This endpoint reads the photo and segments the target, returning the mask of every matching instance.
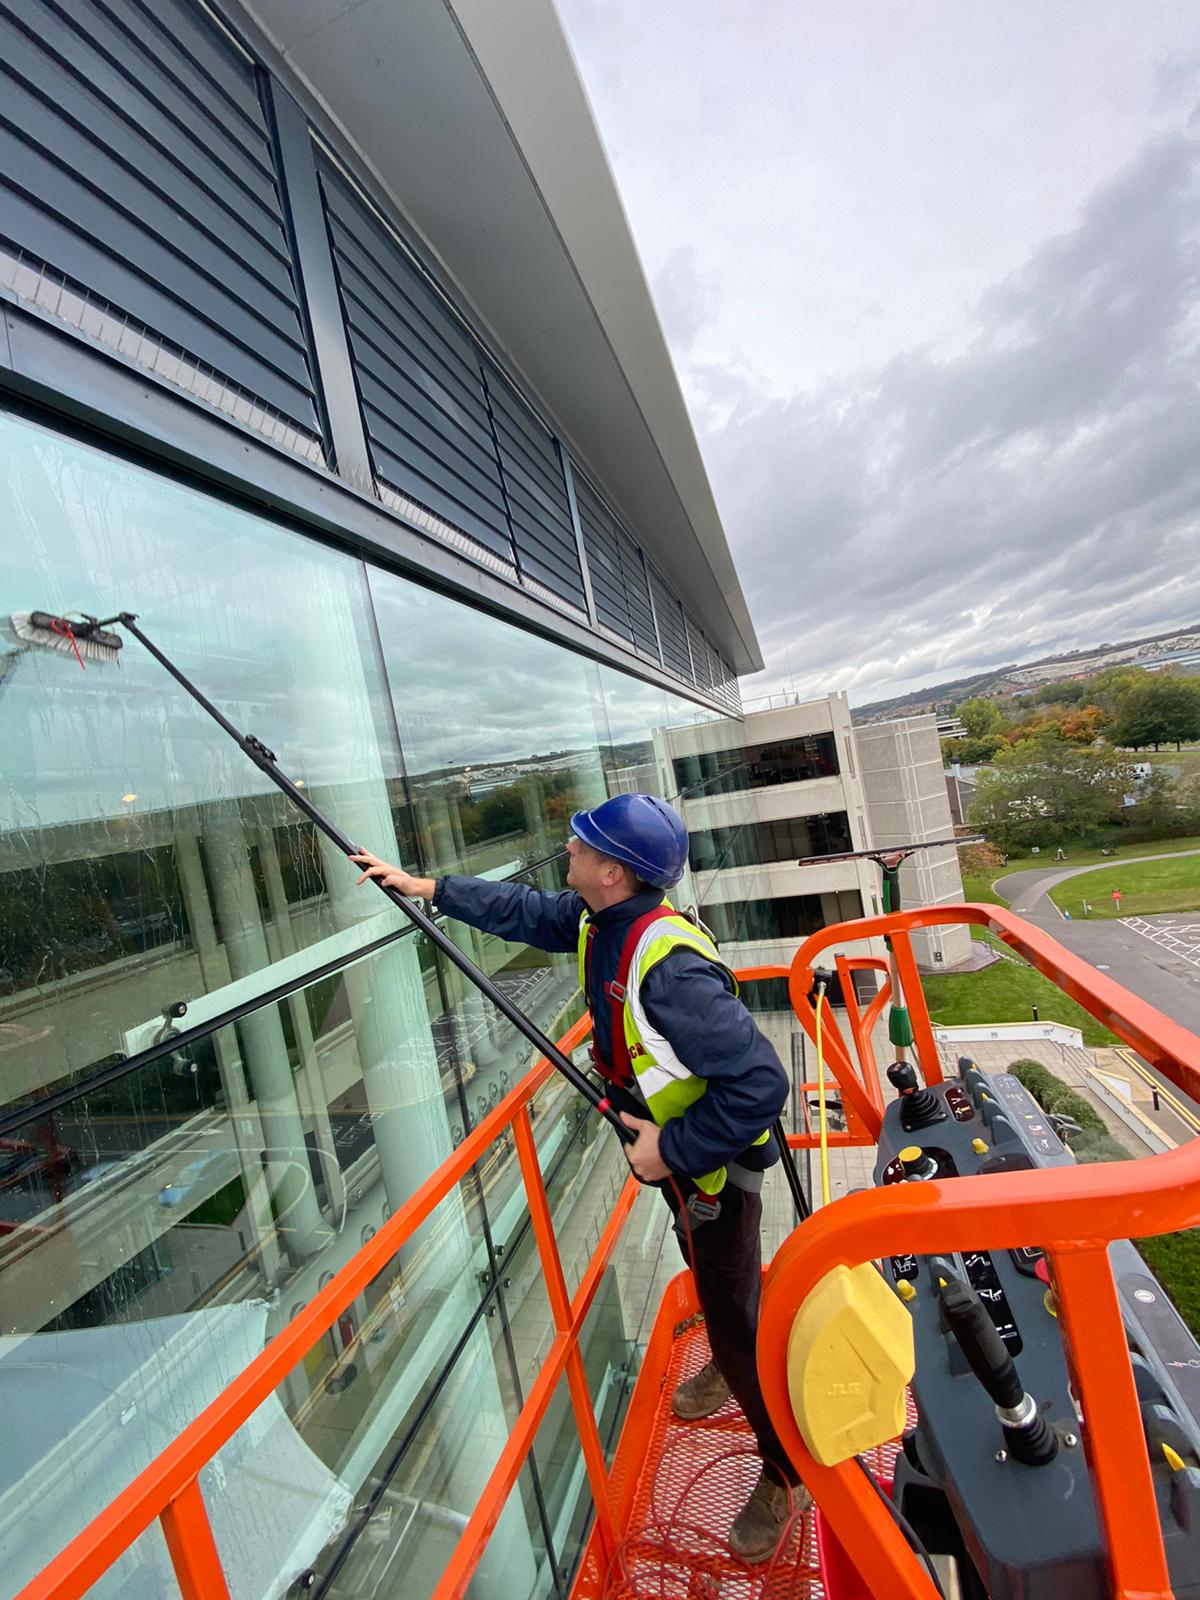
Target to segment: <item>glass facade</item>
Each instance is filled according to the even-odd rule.
[[[800,782],[838,775],[840,770],[835,738],[832,733],[820,733],[771,743],[704,752],[674,758],[674,773],[677,787],[685,793],[694,789],[712,795]]]
[[[762,864],[852,851],[854,847],[847,814],[840,812],[798,818],[749,823],[739,827],[722,827],[690,832],[689,859],[693,871],[707,871],[733,867],[750,867]]]
[[[760,941],[798,941],[834,923],[860,918],[863,914],[860,894],[855,890],[800,896],[788,896],[706,904],[701,909],[702,918],[721,944]]]
[[[528,1068],[531,1050],[286,801],[133,639],[110,665],[27,647],[6,631],[0,657],[0,1398],[18,1447],[0,1463],[0,1596],[12,1596],[297,1313]],[[452,869],[560,888],[571,812],[627,789],[671,790],[653,733],[713,713],[353,557],[27,421],[0,415],[0,619],[27,610],[129,612],[240,729],[260,735],[321,808],[363,845],[430,876]],[[311,1569],[339,1595],[427,1595],[501,1447],[554,1332],[513,1149],[501,1140],[200,1480],[235,1594],[265,1592],[264,1574]],[[564,1594],[583,1529],[587,1490],[565,1391],[553,1404],[471,1593],[509,1597]],[[572,1289],[627,1170],[617,1147],[557,1078],[534,1106],[537,1144]],[[553,1037],[580,1014],[574,963],[457,927],[464,949]],[[617,1268],[600,1287],[583,1350],[603,1439],[613,1442],[635,1363]],[[93,1593],[174,1593],[158,1533],[141,1540]],[[193,1028],[200,1032],[151,1064],[122,1072],[125,1059]]]

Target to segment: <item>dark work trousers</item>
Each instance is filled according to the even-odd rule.
[[[796,1475],[771,1422],[760,1387],[756,1361],[756,1341],[761,1293],[761,1196],[727,1183],[720,1194],[721,1210],[717,1219],[693,1228],[694,1276],[712,1355],[749,1424],[764,1462],[779,1468],[771,1476],[796,1482]],[[678,1201],[670,1183],[661,1183],[661,1189],[674,1216],[678,1214]],[[686,1265],[692,1266],[686,1239],[677,1235]],[[677,1181],[685,1200],[692,1187],[685,1177]]]

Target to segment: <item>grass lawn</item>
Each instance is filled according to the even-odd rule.
[[[1200,745],[1183,746],[1180,751],[1175,751],[1173,747],[1166,747],[1159,751],[1146,750],[1130,754],[1130,759],[1149,762],[1156,765],[1174,766],[1180,768],[1183,776],[1200,769]]]
[[[1080,1028],[1086,1046],[1106,1046],[1121,1043],[1112,1033],[1041,974],[1023,962],[1003,958],[981,971],[954,975],[924,975],[923,984],[933,1023],[940,1025],[986,1024],[1031,1021],[1033,1005],[1037,1005],[1041,1021],[1054,1021]]]
[[[1153,1272],[1157,1275],[1182,1316],[1194,1333],[1200,1336],[1200,1230],[1193,1229],[1186,1232],[1138,1240],[1137,1247]]]
[[[1065,846],[1066,859],[1062,864],[1055,861],[1055,848],[1049,848],[1037,856],[1010,856],[1008,865],[1000,871],[1000,878],[1022,871],[1061,866],[1066,868],[1088,865],[1099,865],[1134,857],[1170,854],[1200,848],[1200,836],[1187,836],[1135,843],[1121,842],[1115,845],[1113,856],[1103,856],[1098,848],[1085,849]]]
[[[1050,897],[1059,908],[1078,918],[1083,915],[1083,901],[1090,902],[1092,919],[1138,914],[1191,911],[1200,908],[1200,855],[1121,866],[1109,866],[1067,881],[1050,891]],[[1115,887],[1123,893],[1119,912],[1110,896]]]
[[[1001,904],[1005,903],[992,887],[992,880],[1012,869],[1004,868],[997,873],[996,869],[986,870],[981,873],[963,873],[962,878],[964,894],[963,898],[968,903],[984,903]]]

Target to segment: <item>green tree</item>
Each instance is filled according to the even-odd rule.
[[[1188,821],[1187,812],[1179,808],[1180,802],[1177,795],[1177,785],[1162,767],[1153,767],[1148,775],[1136,781],[1131,792],[1136,798],[1135,804],[1126,811],[1125,819],[1130,827],[1149,838],[1162,838],[1186,832]]]
[[[956,713],[962,722],[969,736],[976,739],[998,731],[1005,725],[1005,719],[999,707],[992,701],[980,696],[975,696],[967,699],[957,706]]]
[[[999,752],[990,771],[980,775],[975,799],[967,819],[1001,849],[1010,850],[1057,843],[1068,836],[1082,836],[1117,815],[1132,781],[1131,769],[1109,750],[1086,748],[1070,744],[1052,735],[1044,735]]]
[[[1109,667],[1093,677],[1087,683],[1088,696],[1108,712],[1115,712],[1119,700],[1135,685],[1150,681],[1150,676],[1143,669],[1128,665]]]
[[[1117,700],[1116,713],[1110,736],[1114,745],[1137,750],[1150,746],[1157,750],[1168,736],[1168,724],[1151,681],[1133,683]]]
[[[1116,717],[1110,735],[1113,743],[1128,748],[1139,749],[1152,745],[1156,751],[1165,742],[1179,743],[1200,738],[1200,687],[1191,680],[1174,675],[1154,676],[1144,675],[1142,680],[1131,684],[1117,703]]]
[[[1032,698],[1037,703],[1052,705],[1075,705],[1080,703],[1085,694],[1089,693],[1089,685],[1079,680],[1061,680],[1043,685]]]
[[[975,738],[969,737],[955,742],[951,760],[957,760],[967,765],[975,765],[990,762],[998,750],[1004,747],[1005,741],[1002,735],[994,733]]]
[[[1178,750],[1181,743],[1200,739],[1200,684],[1193,678],[1170,674],[1158,679],[1158,698],[1168,729],[1167,738],[1174,741]]]

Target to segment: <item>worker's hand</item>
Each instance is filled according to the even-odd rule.
[[[372,878],[379,880],[386,887],[394,888],[408,897],[430,899],[435,891],[435,879],[414,877],[396,866],[386,862],[371,852],[365,850],[348,858],[365,869],[356,882],[357,886]]]
[[[642,1120],[622,1111],[621,1116],[622,1122],[637,1133],[636,1141],[623,1147],[626,1158],[635,1175],[643,1182],[656,1182],[669,1176],[670,1170],[659,1153],[660,1129],[654,1122]]]

